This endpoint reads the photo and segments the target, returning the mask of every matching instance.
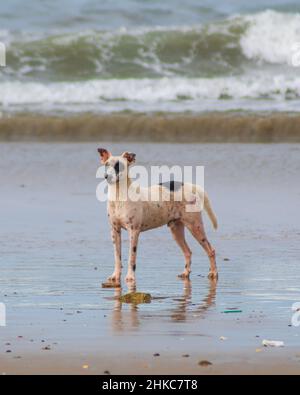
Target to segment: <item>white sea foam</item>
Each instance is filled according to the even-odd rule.
[[[286,102],[287,106],[300,96],[300,77],[295,76],[281,75],[267,76],[263,73],[255,73],[251,75],[236,77],[224,77],[209,79],[170,78],[154,79],[100,80],[66,83],[67,82],[46,84],[29,82],[0,82],[1,97],[0,101],[2,109],[6,110],[31,106],[49,108],[63,108],[75,105],[77,110],[83,109],[87,110],[89,105],[101,111],[107,109],[112,110],[152,108],[150,109],[161,110],[168,102],[168,109],[179,104],[186,109],[195,109],[195,106],[205,107],[205,102],[211,100],[219,102],[221,107],[226,102],[226,107],[230,109],[230,102],[235,99],[240,101],[241,107],[243,106],[243,100],[255,99],[258,110],[262,99]]]
[[[250,75],[237,77],[224,77],[208,79],[202,78],[172,78],[150,79],[123,79],[97,80],[77,82],[47,83],[49,84],[30,82],[0,82],[1,103],[6,106],[20,104],[45,102],[50,103],[99,103],[105,101],[129,101],[152,102],[181,100],[240,98],[251,98],[258,99],[264,97],[284,99],[286,94],[300,96],[300,77],[290,77],[285,74],[270,76],[259,73]]]
[[[264,12],[249,16],[244,17],[249,26],[240,41],[240,44],[244,55],[250,59],[257,59],[271,63],[280,64],[290,64],[294,44],[300,42],[300,14],[298,13],[293,14],[276,12],[269,10]]]

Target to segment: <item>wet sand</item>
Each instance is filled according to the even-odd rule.
[[[113,257],[105,206],[96,200],[95,192],[98,181],[95,177],[98,161],[95,144],[73,144],[3,143],[0,147],[1,226],[0,231],[0,300],[7,306],[7,327],[0,327],[0,371],[7,374],[50,373],[92,374],[145,373],[191,374],[268,373],[300,374],[300,327],[291,327],[292,304],[300,299],[299,276],[299,216],[297,210],[300,195],[299,174],[300,145],[194,144],[102,144],[116,153],[127,149],[136,152],[140,164],[177,164],[179,151],[181,165],[205,165],[205,184],[220,222],[220,229],[214,233],[206,217],[206,227],[209,239],[217,249],[220,279],[217,283],[207,280],[208,260],[193,239],[187,238],[193,250],[192,274],[190,283],[176,278],[183,268],[183,258],[166,227],[143,234],[139,245],[137,268],[137,291],[152,293],[152,303],[135,306],[119,303],[117,296],[128,291],[124,281],[122,290],[102,289],[100,284],[113,270]],[[285,342],[285,348],[265,348],[260,345],[263,339],[281,340]],[[123,254],[127,256],[128,241],[124,233]],[[205,368],[197,364],[206,359],[213,364]],[[233,308],[242,312],[223,313]]]

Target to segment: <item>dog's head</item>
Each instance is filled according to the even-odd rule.
[[[105,178],[109,184],[113,184],[119,181],[119,180],[128,176],[128,170],[129,166],[135,162],[135,153],[125,152],[119,156],[114,156],[107,150],[103,148],[98,148],[98,152],[101,158],[101,163],[105,165]]]

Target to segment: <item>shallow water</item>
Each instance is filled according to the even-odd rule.
[[[207,279],[208,262],[200,247],[189,237],[193,255],[191,282],[183,282],[175,276],[183,270],[183,258],[166,227],[142,234],[138,252],[137,273],[137,290],[150,293],[154,298],[151,303],[137,306],[121,304],[115,298],[120,291],[100,288],[102,282],[113,270],[113,257],[105,205],[96,200],[95,192],[98,181],[95,177],[98,161],[95,144],[0,144],[1,225],[0,230],[0,301],[6,303],[9,320],[7,331],[23,330],[30,320],[35,323],[33,332],[42,324],[44,316],[59,338],[66,330],[56,325],[57,317],[47,312],[55,311],[69,319],[68,314],[76,315],[76,311],[81,311],[85,321],[94,337],[100,330],[102,339],[113,339],[116,334],[130,335],[132,331],[153,340],[156,335],[193,336],[210,336],[215,330],[220,336],[230,332],[229,323],[241,321],[249,328],[235,335],[244,345],[251,340],[246,336],[252,324],[267,336],[276,335],[291,345],[297,344],[298,328],[294,328],[292,337],[289,326],[292,314],[291,305],[300,299],[299,274],[299,245],[300,237],[298,208],[300,195],[299,172],[299,145],[198,145],[130,144],[130,150],[136,152],[139,164],[177,164],[180,154],[180,165],[205,165],[205,184],[220,224],[219,230],[215,233],[206,219],[207,236],[218,252],[219,280],[216,285]],[[88,340],[71,324],[72,329],[67,333],[83,347]],[[120,153],[129,148],[121,144],[108,144],[113,152]],[[124,234],[123,253],[127,257],[128,239]],[[227,314],[221,312],[234,307],[243,312]],[[128,292],[127,287],[123,284],[122,293]]]

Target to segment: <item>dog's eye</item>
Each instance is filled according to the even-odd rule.
[[[124,165],[119,161],[117,161],[114,166],[114,171],[115,169],[116,174],[118,174],[122,171],[124,170]]]
[[[118,174],[120,170],[120,163],[121,162],[117,161],[114,166],[115,172]]]

